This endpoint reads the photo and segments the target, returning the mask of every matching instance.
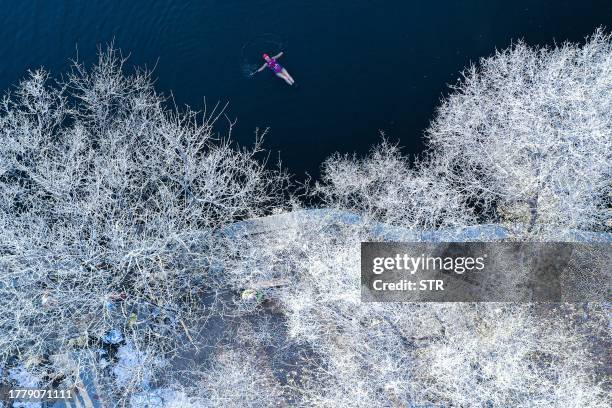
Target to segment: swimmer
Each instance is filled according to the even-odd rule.
[[[293,85],[295,81],[294,80],[285,68],[280,65],[280,64],[275,60],[283,55],[283,52],[281,52],[276,55],[272,57],[269,57],[268,54],[263,54],[263,57],[266,62],[257,70],[251,74],[253,75],[260,72],[266,68],[266,66],[270,68],[277,76],[285,80],[289,85]]]

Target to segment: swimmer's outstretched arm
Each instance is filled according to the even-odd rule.
[[[250,74],[253,75],[260,72],[266,68],[267,64],[268,63],[264,63],[260,68]]]
[[[280,52],[276,55],[271,58],[275,59],[279,58],[283,55],[283,51]]]

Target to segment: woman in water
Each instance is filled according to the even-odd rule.
[[[263,57],[266,62],[257,70],[253,74],[260,72],[266,68],[266,66],[270,68],[277,76],[285,80],[289,85],[293,85],[295,81],[294,80],[285,68],[280,65],[280,64],[275,60],[283,55],[283,52],[281,52],[276,55],[272,57],[269,57],[268,54],[263,54]]]

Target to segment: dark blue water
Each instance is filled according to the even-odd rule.
[[[166,94],[172,93],[176,101],[200,110],[205,96],[208,103],[229,101],[228,116],[239,119],[232,135],[241,144],[251,144],[255,128],[271,127],[266,144],[276,158],[279,151],[285,165],[295,173],[316,175],[321,161],[334,151],[364,153],[379,137],[378,130],[384,130],[391,139],[400,141],[408,154],[422,150],[421,138],[448,83],[455,82],[458,72],[472,61],[508,46],[513,39],[523,38],[530,44],[549,44],[566,40],[579,41],[594,31],[597,26],[612,23],[612,1],[523,0],[505,1],[392,1],[341,0],[275,1],[268,0],[178,1],[0,1],[2,10],[0,29],[0,89],[7,89],[21,78],[27,69],[44,66],[57,74],[67,70],[69,58],[75,57],[77,46],[80,59],[92,62],[98,44],[114,40],[116,46],[131,54],[130,64],[156,66],[157,88]],[[267,71],[251,79],[245,76],[241,50],[244,45],[267,33],[284,43],[286,55],[281,60],[300,86],[292,89]]]

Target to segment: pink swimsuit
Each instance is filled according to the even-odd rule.
[[[271,58],[270,59],[267,63],[268,67],[275,73],[278,74],[282,72],[283,68],[275,59]]]

